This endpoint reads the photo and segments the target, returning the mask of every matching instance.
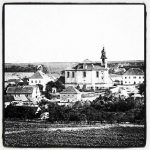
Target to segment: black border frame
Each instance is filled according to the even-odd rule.
[[[147,21],[147,17],[146,4],[144,3],[131,3],[127,2],[119,3],[114,2],[110,3],[100,2],[88,2],[90,3],[84,2],[62,2],[6,2],[8,3],[3,3],[2,10],[2,90],[4,89],[4,85],[5,73],[5,36],[5,5],[143,5],[144,7],[144,71],[145,69],[144,76],[145,91],[144,96],[144,105],[145,109],[144,114],[145,112],[144,129],[144,144],[143,146],[139,146],[138,148],[144,147],[146,146],[146,139],[147,135],[146,130],[147,132],[147,128],[146,117],[147,119],[146,113],[147,109],[146,111],[146,80],[147,82],[146,73],[147,72],[146,69],[147,68],[146,61],[146,49],[147,43],[146,39],[147,27],[146,25]],[[102,146],[89,146],[50,146],[27,146],[16,146],[13,148],[137,148],[138,147],[133,146],[134,147],[128,146],[122,146],[118,147],[114,146],[110,146],[106,147]],[[4,96],[4,91],[2,91],[2,128],[3,128],[2,135],[3,146],[8,148],[12,148],[14,147],[12,146],[6,146],[4,142],[5,141],[4,134],[5,130],[4,123],[4,115],[3,117],[4,109],[4,100],[3,102]]]

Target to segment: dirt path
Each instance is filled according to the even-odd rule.
[[[83,130],[98,129],[104,129],[114,127],[144,127],[144,125],[140,125],[126,124],[122,124],[116,125],[118,124],[111,124],[113,125],[107,124],[109,125],[94,126],[77,127],[61,127],[57,128],[59,127],[55,128],[54,127],[48,128],[43,128],[31,129],[16,131],[6,131],[5,134],[21,133],[29,131],[49,131],[47,132],[52,131],[79,131]]]

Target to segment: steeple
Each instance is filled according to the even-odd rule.
[[[106,59],[107,59],[105,49],[104,51],[104,46],[101,52],[102,65],[103,67],[104,65],[106,69],[107,68],[107,64]]]

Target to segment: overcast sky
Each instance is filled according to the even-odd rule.
[[[28,63],[33,62],[78,62],[88,59],[95,61],[99,61],[101,53],[103,46],[105,47],[106,53],[108,60],[144,60],[144,5],[6,5],[5,8],[5,62],[10,63],[24,62]]]

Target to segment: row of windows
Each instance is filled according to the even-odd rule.
[[[142,79],[142,77],[140,76],[138,77],[134,76],[133,79],[139,79],[137,78]],[[130,79],[132,77],[128,76],[130,77],[125,77],[125,79],[129,78]],[[144,80],[144,75],[143,78]]]
[[[72,96],[73,97],[76,95],[70,95],[72,94],[68,95],[64,95],[61,97],[68,97],[66,96],[71,97]]]
[[[16,96],[20,97],[21,95],[30,96],[32,94],[14,94],[14,96]]]
[[[35,83],[41,83],[41,80],[35,80]],[[31,83],[34,83],[33,79],[32,81],[31,79]]]
[[[133,84],[142,83],[141,81],[138,82],[134,81]],[[132,82],[128,81],[130,82],[125,81],[126,84],[130,84]]]
[[[75,73],[73,71],[71,76],[73,79],[75,77]],[[97,70],[96,75],[97,79],[99,76],[99,72]],[[70,72],[67,72],[67,78],[69,78],[70,76]],[[86,77],[86,72],[84,70],[83,75],[83,77]],[[103,72],[102,73],[103,75]]]

